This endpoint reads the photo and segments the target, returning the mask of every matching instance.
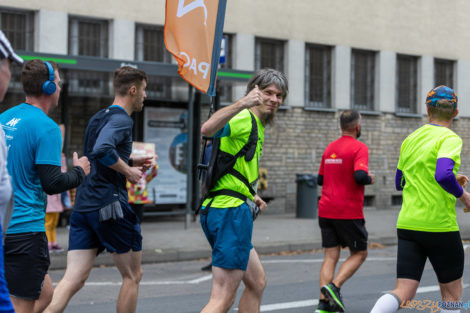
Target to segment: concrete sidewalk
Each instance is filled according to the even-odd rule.
[[[164,217],[160,218],[152,218],[142,224],[143,244],[143,263],[166,262],[180,261],[207,258],[211,257],[211,250],[198,221],[190,223],[188,229],[184,229],[184,220],[180,217]],[[284,215],[272,215],[266,214],[259,217],[254,224],[253,243],[257,251],[261,254],[267,254],[284,252],[305,251],[321,248],[321,236],[317,219],[296,219],[294,214]],[[369,242],[373,242],[388,245],[396,243],[396,222],[399,210],[371,210],[364,210],[366,224],[369,234]],[[470,214],[465,214],[458,207],[457,212],[461,233],[463,239],[470,239]],[[63,269],[66,265],[66,252],[51,253],[51,269]],[[59,227],[57,234],[59,244],[66,249],[68,241],[68,229]],[[108,253],[104,253],[97,258],[94,265],[113,265],[112,261]]]

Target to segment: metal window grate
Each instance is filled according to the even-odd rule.
[[[454,69],[455,61],[449,60],[439,59],[435,59],[434,62],[434,70],[435,86],[444,85],[445,85],[451,88],[454,88]]]
[[[373,51],[359,50],[356,49],[352,50],[351,71],[351,98],[352,108],[357,110],[374,111],[374,100],[375,78],[375,59],[376,53]]]
[[[107,95],[111,97],[112,83],[111,77],[112,73],[77,70],[69,70],[66,75],[63,76],[67,78],[67,82],[69,86],[68,93],[74,95],[96,95],[103,96]]]
[[[12,47],[19,50],[32,51],[34,46],[34,13],[29,11],[14,10],[8,9],[0,8],[0,28],[5,34],[11,43]]]
[[[305,74],[305,102],[307,107],[316,107],[327,108],[331,106],[331,47],[327,46],[307,45],[305,57],[305,67],[306,71]]]
[[[255,69],[258,70],[264,68],[272,68],[282,72],[284,71],[284,48],[285,42],[280,40],[269,39],[261,38],[256,38],[255,45]]]
[[[164,43],[163,27],[156,25],[137,24],[136,27],[135,56],[137,61],[151,61],[156,62],[171,63],[171,57],[170,53],[166,49]]]
[[[148,99],[167,99],[171,98],[171,78],[149,75],[148,78],[146,92]]]
[[[397,58],[396,89],[397,94],[396,111],[400,113],[417,113],[417,69],[418,57],[405,55],[398,55]]]
[[[108,22],[104,20],[83,19],[81,18],[73,17],[69,19],[69,54],[74,55],[104,57],[104,58],[108,57]]]

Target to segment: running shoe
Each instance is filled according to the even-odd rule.
[[[329,283],[329,284],[322,286],[321,291],[324,296],[327,297],[332,308],[340,312],[344,312],[344,306],[340,291],[340,289],[336,287],[333,283]]]
[[[201,271],[212,271],[212,263],[209,263],[209,264],[201,268]]]
[[[316,309],[314,312],[315,313],[336,313],[336,311],[332,309],[328,301],[326,300],[320,300]]]
[[[55,252],[62,252],[65,250],[57,244],[52,244],[52,251]]]

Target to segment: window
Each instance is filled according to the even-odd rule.
[[[402,204],[402,195],[392,195],[391,198],[391,202],[392,206],[401,206]]]
[[[135,57],[137,61],[151,61],[156,62],[171,63],[171,55],[166,49],[164,42],[163,27],[155,25],[136,24],[135,49]]]
[[[397,97],[396,110],[400,113],[416,113],[417,103],[417,68],[418,58],[414,56],[402,55],[397,55],[397,62],[396,87]]]
[[[232,103],[233,99],[232,88],[232,82],[221,80],[217,80],[216,91],[220,97],[220,102],[225,103]],[[224,33],[223,35],[225,39],[225,63],[219,65],[219,69],[232,69],[233,65],[233,34]]]
[[[284,72],[284,41],[270,39],[260,38],[256,38],[255,45],[255,71],[264,68],[272,68],[282,72]]]
[[[352,49],[351,70],[351,100],[352,108],[357,110],[372,111],[374,110],[374,99],[375,77],[375,59],[376,52],[371,51]]]
[[[326,108],[331,106],[331,47],[315,45],[307,45],[306,49],[305,60],[306,64],[305,65],[305,100],[306,106],[313,107],[319,107]]]
[[[434,70],[435,86],[444,85],[445,85],[451,88],[454,88],[454,66],[455,62],[450,60],[439,59],[435,59],[434,64]]]
[[[146,92],[148,99],[163,99],[161,98],[167,99],[171,98],[171,79],[164,77],[157,76],[153,75],[148,75],[147,85]]]
[[[15,10],[0,8],[0,28],[5,34],[11,43],[13,49],[32,51],[34,46],[34,16],[33,12],[27,11]]]
[[[233,34],[224,33],[223,36],[225,39],[225,63],[221,64],[220,63],[220,68],[228,69],[232,69],[233,67]]]
[[[68,92],[73,95],[97,95],[102,96],[107,95],[111,95],[111,90],[112,82],[111,73],[100,72],[79,70],[69,70],[67,73],[68,83],[69,81],[69,87]]]
[[[71,17],[69,21],[69,55],[92,56],[105,58],[108,57],[108,22],[104,20],[100,20],[84,18]]]

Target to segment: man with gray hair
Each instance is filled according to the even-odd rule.
[[[218,149],[211,152],[221,154],[233,159],[234,164],[232,168],[218,179],[206,195],[201,211],[201,225],[212,248],[212,288],[209,303],[203,308],[202,313],[227,312],[234,302],[239,284],[243,280],[245,288],[239,304],[239,312],[259,312],[260,303],[266,283],[266,276],[257,253],[251,242],[254,217],[266,209],[266,203],[256,194],[258,179],[259,162],[264,141],[264,126],[271,124],[279,107],[286,98],[288,91],[288,82],[285,74],[272,69],[260,69],[248,82],[246,95],[235,103],[218,111],[202,125],[201,132],[204,136],[216,138],[221,141]]]
[[[2,241],[2,230],[7,228],[12,209],[12,188],[9,174],[6,167],[7,151],[5,140],[5,135],[1,126],[0,128],[0,219],[0,241]],[[23,63],[23,59],[14,52],[9,41],[2,31],[0,29],[0,102],[3,102],[11,77],[10,65],[14,62],[20,65]],[[3,241],[0,245],[0,312],[15,312],[10,299],[4,274],[3,247]]]

